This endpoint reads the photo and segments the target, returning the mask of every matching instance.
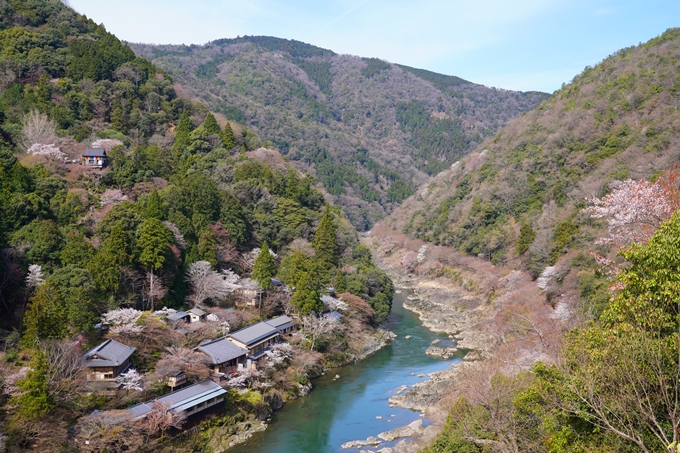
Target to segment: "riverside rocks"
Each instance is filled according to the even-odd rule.
[[[263,431],[267,428],[267,424],[263,422],[254,421],[246,421],[235,424],[237,426],[228,426],[209,429],[209,433],[208,451],[215,453],[223,453],[236,445],[244,442],[250,438],[255,433]],[[234,435],[234,429],[236,432]]]
[[[458,348],[451,346],[445,348],[437,347],[432,347],[428,348],[425,352],[429,356],[441,358],[446,360],[452,357],[458,353]]]
[[[373,436],[370,437],[365,440],[358,440],[347,442],[341,445],[342,449],[359,448],[369,446],[379,446],[384,441],[389,443],[401,438],[407,438],[418,437],[422,435],[424,431],[422,420],[418,419],[410,424],[388,431],[379,434],[377,438]],[[389,448],[385,448],[377,451],[381,452],[386,451],[392,452],[393,450]]]

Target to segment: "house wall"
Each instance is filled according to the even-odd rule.
[[[184,411],[187,416],[192,415],[208,408],[216,405],[224,401],[224,396],[219,396],[199,404]]]

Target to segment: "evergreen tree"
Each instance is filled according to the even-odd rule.
[[[213,114],[209,112],[206,117],[204,121],[203,126],[209,134],[218,134],[218,135],[222,133]]]
[[[291,302],[298,310],[301,315],[306,315],[312,312],[321,312],[323,309],[323,303],[320,298],[320,289],[316,279],[308,272],[303,272],[301,275],[292,298],[291,297]]]
[[[336,265],[338,260],[338,248],[336,235],[337,227],[334,221],[329,205],[327,204],[324,213],[321,218],[319,225],[314,235],[313,244],[317,257],[326,269]]]
[[[122,108],[118,107],[113,109],[111,116],[111,127],[118,132],[125,133],[127,130],[124,112]]]
[[[229,122],[227,121],[223,131],[220,133],[220,137],[224,146],[227,150],[234,148],[236,144],[233,132]]]
[[[345,276],[343,272],[339,270],[336,273],[333,283],[334,288],[336,293],[342,293],[347,291],[347,284]]]
[[[285,284],[291,287],[296,287],[302,274],[309,271],[308,266],[310,259],[305,253],[299,250],[295,250],[294,252],[284,258],[279,269],[279,275]]]
[[[153,270],[157,270],[161,268],[166,261],[170,248],[174,241],[174,237],[171,231],[159,220],[154,218],[151,218],[144,221],[139,227],[137,231],[137,244],[139,251],[139,255],[138,260],[140,264]]]
[[[184,151],[190,144],[190,135],[194,128],[190,116],[186,110],[182,112],[178,125],[175,130],[175,138],[172,149],[173,156],[177,159],[182,155]]]
[[[217,266],[217,244],[214,233],[208,228],[203,231],[199,237],[198,248],[198,252],[199,260],[207,261],[213,266]]]
[[[10,404],[17,407],[18,412],[27,419],[34,420],[41,418],[55,406],[55,402],[49,390],[49,383],[50,371],[45,352],[38,350],[33,357],[30,366],[31,369],[27,372],[26,377],[17,382],[20,389],[23,393],[18,396],[12,397]]]
[[[156,189],[155,188],[149,196],[147,200],[145,212],[147,218],[154,218],[160,220],[165,220],[165,212],[163,208],[161,198]]]
[[[277,268],[273,257],[270,253],[266,240],[262,245],[261,250],[256,259],[253,268],[252,276],[259,284],[261,288],[271,290],[273,287],[271,280],[276,274]]]

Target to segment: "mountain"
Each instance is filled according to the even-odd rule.
[[[519,258],[537,275],[548,265],[554,264],[568,249],[592,249],[597,225],[581,210],[587,198],[601,197],[622,180],[657,177],[679,162],[677,150],[680,143],[680,78],[677,73],[680,54],[680,29],[672,29],[646,43],[620,50],[594,67],[589,67],[535,109],[511,121],[492,138],[487,139],[471,154],[421,187],[386,219],[386,224],[397,230],[436,244],[452,246],[471,255],[479,255],[500,264]]]
[[[313,174],[346,210],[354,225],[360,230],[368,227],[413,193],[413,189],[469,152],[486,138],[492,136],[510,119],[532,108],[547,97],[545,93],[531,92],[525,93],[489,88],[455,77],[389,63],[378,59],[339,55],[331,51],[296,41],[260,36],[247,36],[234,39],[222,39],[201,46],[129,44],[137,54],[147,58],[170,75],[193,97],[199,99],[231,120],[242,123],[262,137],[267,137],[287,158],[298,163],[300,168]]]

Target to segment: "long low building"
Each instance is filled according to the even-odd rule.
[[[165,395],[153,400],[141,403],[128,409],[132,416],[136,420],[143,419],[147,414],[153,410],[153,403],[157,402],[168,406],[168,410],[173,413],[179,413],[183,412],[188,416],[192,415],[216,405],[224,401],[224,396],[227,392],[226,390],[211,380],[204,380],[184,388]]]

